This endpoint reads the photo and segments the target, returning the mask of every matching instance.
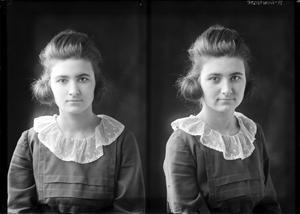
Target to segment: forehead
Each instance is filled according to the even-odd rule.
[[[245,74],[245,68],[243,60],[239,58],[235,57],[209,57],[204,61],[201,72],[201,75],[217,74],[224,75],[229,75],[232,73],[240,72],[241,73]]]
[[[51,68],[51,77],[60,76],[75,76],[79,75],[84,74],[92,75],[94,73],[92,65],[90,61],[82,59],[77,59],[71,58],[69,59],[57,60],[53,61]]]

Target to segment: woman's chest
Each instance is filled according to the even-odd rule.
[[[52,201],[58,198],[72,198],[94,200],[101,201],[105,201],[106,204],[110,204],[113,198],[116,166],[116,158],[115,145],[114,143],[104,148],[104,155],[97,160],[90,163],[82,164],[70,161],[64,161],[55,156],[49,149],[42,144],[37,144],[33,152],[33,165],[38,197],[39,201],[43,202],[48,201],[46,202]],[[73,204],[72,206],[78,206],[80,205]],[[70,205],[61,205],[65,207]]]
[[[241,198],[243,201],[247,201],[249,207],[253,207],[259,201],[263,198],[264,190],[265,186],[264,183],[265,177],[264,179],[263,161],[259,149],[255,149],[249,157],[242,160],[241,159],[231,160],[225,160],[222,153],[209,148],[204,148],[203,157],[197,157],[197,179],[201,186],[205,186],[205,193],[211,206],[221,206],[220,204],[229,202],[233,200],[239,201],[235,199]],[[203,173],[205,173],[205,179],[203,179]]]

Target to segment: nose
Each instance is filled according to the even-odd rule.
[[[76,82],[75,81],[71,81],[69,86],[68,93],[69,95],[74,96],[78,95],[80,94],[80,90]]]
[[[221,93],[226,96],[228,96],[232,95],[233,91],[232,85],[230,81],[226,80],[224,80],[221,87]]]

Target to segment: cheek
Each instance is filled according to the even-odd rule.
[[[96,84],[95,79],[92,85],[90,90],[93,95],[94,95],[96,87]]]
[[[203,84],[202,88],[201,86],[203,93],[203,95],[207,97],[209,96],[210,97],[218,94],[218,90],[216,86],[209,84]]]
[[[95,88],[95,84],[94,84],[90,86],[88,90],[90,94],[94,94]]]
[[[242,83],[238,84],[237,88],[238,92],[241,92],[239,93],[244,94],[246,87],[246,82],[240,82]]]
[[[85,94],[86,98],[93,99],[94,97],[95,87],[96,86],[92,84],[87,86],[82,90],[84,90],[83,94]]]
[[[63,95],[63,93],[61,89],[52,85],[50,88],[50,89],[52,92],[54,99],[57,100]]]

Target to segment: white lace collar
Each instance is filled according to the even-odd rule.
[[[227,160],[244,159],[251,155],[255,148],[253,144],[255,136],[257,129],[256,123],[241,113],[235,112],[234,114],[238,121],[240,128],[239,132],[232,136],[225,136],[220,133],[219,132],[208,127],[199,117],[192,115],[188,117],[178,119],[172,122],[171,125],[174,130],[180,129],[191,135],[196,136],[200,136],[200,143],[207,147],[223,153],[223,157]]]
[[[92,162],[100,158],[103,154],[103,146],[109,145],[116,140],[118,136],[122,133],[124,129],[124,125],[119,122],[113,118],[106,115],[96,115],[102,120],[99,124],[95,129],[95,133],[94,135],[84,139],[68,138],[64,136],[58,125],[56,121],[57,114],[52,116],[42,116],[34,119],[34,124],[33,128],[38,134],[38,138],[41,142],[44,145],[56,156],[60,159],[66,161],[72,161],[83,164]]]

